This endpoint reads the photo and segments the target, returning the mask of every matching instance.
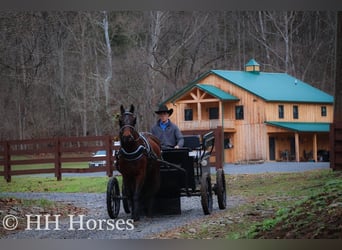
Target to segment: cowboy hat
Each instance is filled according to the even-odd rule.
[[[173,111],[172,107],[171,109],[168,109],[166,105],[162,104],[163,105],[160,105],[158,110],[154,112],[157,114],[160,114],[165,112],[169,114],[169,116],[171,116],[173,112]]]

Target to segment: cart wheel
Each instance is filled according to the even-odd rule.
[[[211,181],[209,173],[204,173],[202,177],[201,185],[200,189],[201,193],[201,202],[203,211],[206,216],[212,212],[213,204],[212,190]]]
[[[110,218],[113,219],[117,218],[118,215],[120,210],[120,193],[119,186],[117,178],[113,177],[108,181],[107,188],[107,195],[106,199],[107,207],[107,211]]]
[[[226,185],[224,171],[223,169],[218,169],[216,173],[216,191],[218,202],[219,209],[225,209],[226,207]]]
[[[128,214],[131,212],[131,208],[130,203],[127,196],[126,191],[126,189],[123,183],[122,185],[122,198],[124,211]]]

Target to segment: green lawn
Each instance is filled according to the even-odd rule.
[[[107,183],[109,179],[108,177],[82,177],[82,173],[79,177],[62,177],[62,181],[58,181],[53,177],[41,177],[19,176],[13,176],[11,182],[7,183],[2,177],[0,180],[1,192],[56,192],[79,193],[83,192],[86,193],[102,193],[106,192]],[[120,182],[122,177],[117,177]]]
[[[194,222],[173,231],[157,236],[161,238],[204,239],[210,239],[214,238],[225,239],[270,238],[300,238],[304,239],[311,238],[338,238],[342,237],[340,227],[342,219],[341,199],[342,191],[342,173],[329,170],[318,170],[299,173],[276,173],[254,174],[226,175],[227,189],[227,196],[242,197],[245,202],[239,206],[224,210],[219,213],[203,217],[203,220]]]

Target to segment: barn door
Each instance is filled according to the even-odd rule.
[[[273,137],[269,137],[269,159],[272,161],[276,160],[275,159],[275,138]]]

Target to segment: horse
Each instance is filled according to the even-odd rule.
[[[134,105],[132,104],[129,111],[126,111],[122,104],[121,107],[121,114],[119,118],[120,132],[119,131],[121,145],[118,155],[118,171],[122,174],[123,180],[123,191],[127,199],[128,211],[131,210],[131,218],[135,221],[140,220],[140,211],[144,208],[147,216],[151,218],[153,210],[153,203],[154,197],[158,191],[160,186],[160,164],[157,160],[161,158],[161,146],[159,141],[156,137],[149,133],[140,133],[135,129],[136,121],[136,117],[134,114]]]

